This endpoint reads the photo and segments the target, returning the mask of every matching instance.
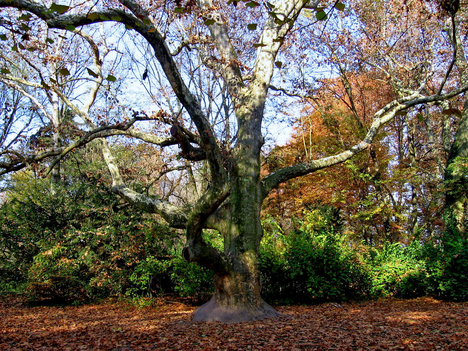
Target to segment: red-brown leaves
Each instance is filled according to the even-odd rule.
[[[10,298],[0,302],[0,349],[5,350],[241,350],[387,350],[434,350],[438,349],[459,350],[468,349],[468,322],[465,317],[468,312],[468,303],[439,302],[431,298],[421,298],[410,300],[393,299],[358,303],[335,304],[329,303],[316,306],[294,306],[277,308],[284,316],[276,320],[267,320],[229,325],[214,323],[191,323],[190,318],[193,308],[180,303],[166,301],[156,306],[140,309],[125,304],[109,302],[101,304],[77,307],[27,307],[18,300]]]

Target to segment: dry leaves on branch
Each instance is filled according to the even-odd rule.
[[[108,301],[100,304],[74,307],[29,307],[19,298],[3,297],[0,303],[0,350],[203,350],[468,350],[468,303],[441,302],[430,298],[421,298],[410,300],[389,299],[385,300],[340,304],[328,303],[315,306],[299,306],[277,307],[284,316],[279,319],[227,325],[216,323],[191,323],[191,314],[195,308],[179,302],[160,300],[155,306],[140,308],[120,302]]]

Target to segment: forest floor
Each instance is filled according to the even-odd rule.
[[[168,299],[156,300],[152,306],[138,307],[127,302],[108,300],[99,304],[78,306],[30,306],[18,297],[0,295],[0,350],[207,350],[468,350],[468,303],[441,302],[431,298],[421,298],[406,300],[392,299],[338,304],[328,303],[312,306],[292,306],[276,307],[284,315],[276,320],[270,319],[229,325],[214,323],[191,323],[191,314],[195,308],[189,304]]]

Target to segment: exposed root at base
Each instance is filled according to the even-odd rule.
[[[193,314],[192,322],[197,322],[201,321],[208,322],[235,323],[257,320],[268,318],[277,318],[281,316],[275,309],[262,300],[260,305],[258,306],[250,304],[241,304],[234,306],[228,306],[219,304],[218,300],[214,295],[210,301],[199,307]]]

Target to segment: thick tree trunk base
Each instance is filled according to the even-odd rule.
[[[221,304],[215,293],[215,295],[208,302],[196,309],[193,315],[193,321],[197,322],[201,321],[208,322],[235,323],[258,320],[268,318],[276,318],[281,315],[272,307],[262,300],[259,305],[242,303],[234,305]]]

